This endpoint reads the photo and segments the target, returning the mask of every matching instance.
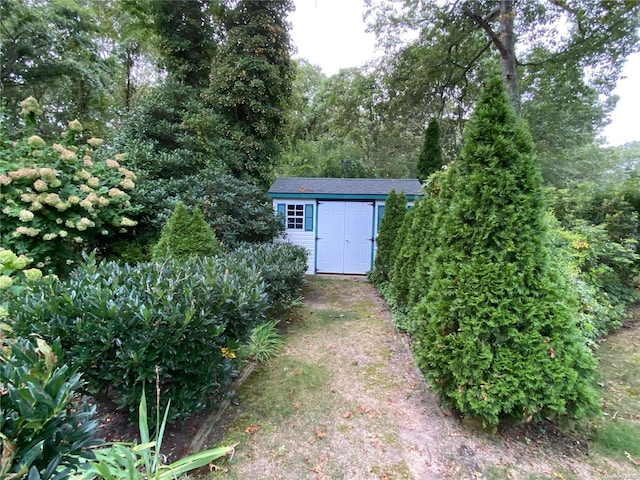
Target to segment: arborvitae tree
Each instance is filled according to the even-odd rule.
[[[184,259],[194,256],[206,256],[215,255],[220,248],[214,232],[205,220],[199,207],[195,208],[193,214],[189,215],[183,203],[179,202],[167,223],[163,228],[159,242],[153,248],[152,256],[154,260],[165,258],[170,256],[179,259]]]
[[[377,249],[374,264],[374,268],[370,276],[371,281],[376,284],[380,284],[389,281],[392,267],[397,253],[396,242],[398,232],[403,223],[407,210],[407,198],[403,191],[399,195],[392,189],[385,202],[384,215],[381,220],[378,235],[376,239]]]
[[[433,173],[438,171],[443,167],[442,152],[440,144],[440,128],[437,119],[432,119],[429,123],[425,133],[423,146],[418,160],[417,169],[417,177],[422,183]]]
[[[409,270],[413,271],[415,260],[412,256],[412,247],[414,243],[413,227],[416,217],[422,209],[422,201],[419,200],[414,203],[413,209],[407,211],[397,235],[396,245],[398,249],[392,268],[390,277],[392,279],[390,283],[389,294],[392,297],[396,307],[403,310],[406,306],[406,299],[408,291],[408,279],[412,278],[406,274]]]
[[[493,78],[489,82],[465,130],[464,145],[452,179],[453,193],[442,214],[427,297],[421,301],[416,310],[421,320],[414,343],[417,362],[433,386],[447,402],[467,416],[479,417],[488,426],[508,419],[530,420],[551,416],[580,415],[598,407],[591,384],[595,363],[577,326],[575,304],[566,273],[550,261],[539,168],[536,162],[532,140],[526,126],[517,119],[500,78]]]
[[[453,190],[452,180],[455,175],[455,162],[450,164],[448,169],[432,175],[428,181],[426,188],[427,195],[423,200],[424,204],[422,213],[417,221],[415,234],[417,252],[413,252],[417,257],[413,271],[407,273],[412,275],[409,280],[409,291],[407,299],[407,308],[412,310],[409,316],[409,324],[413,325],[416,321],[413,309],[427,295],[430,285],[429,277],[434,259],[433,254],[437,245],[437,236],[439,228],[443,220],[442,216],[446,214],[447,208],[451,201]]]
[[[416,271],[421,256],[434,241],[433,223],[433,214],[438,194],[441,172],[431,178],[426,187],[425,195],[406,217],[398,239],[397,252],[391,275],[392,281],[390,291],[393,296],[397,306],[404,310],[412,306],[410,293]]]

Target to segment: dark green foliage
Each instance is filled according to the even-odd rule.
[[[59,134],[71,120],[82,117],[84,126],[95,135],[100,135],[105,129],[105,121],[111,118],[110,99],[112,92],[112,80],[117,68],[103,39],[101,25],[96,10],[84,2],[60,2],[56,1],[26,2],[19,0],[1,0],[0,5],[0,16],[3,20],[0,32],[0,110],[3,110],[2,121],[7,123],[12,137],[19,128],[21,121],[19,102],[30,96],[36,96],[47,113],[48,121],[40,125],[39,134],[45,138]]]
[[[389,281],[391,272],[395,259],[397,253],[396,242],[397,235],[403,223],[407,210],[407,198],[403,191],[399,194],[392,189],[385,202],[384,214],[381,221],[376,241],[377,248],[374,263],[374,267],[369,276],[372,282],[376,284],[380,284]]]
[[[595,363],[576,324],[575,294],[571,290],[566,271],[551,263],[542,197],[541,176],[535,160],[531,138],[525,126],[517,120],[500,79],[492,77],[466,128],[464,146],[452,179],[453,192],[447,205],[440,204],[438,246],[432,255],[428,294],[416,307],[417,326],[414,345],[417,362],[434,387],[446,401],[466,415],[479,417],[487,426],[513,419],[524,421],[551,416],[578,416],[597,409],[596,397],[590,386]]]
[[[167,1],[151,1],[147,3],[143,13],[148,19],[148,24],[154,31],[157,45],[161,58],[161,66],[186,85],[194,86],[205,85],[208,80],[210,61],[217,46],[217,39],[215,35],[216,27],[213,21],[214,7],[217,3],[206,0],[197,0],[183,1],[169,0]]]
[[[189,215],[183,203],[179,202],[169,220],[163,228],[160,239],[153,249],[152,256],[154,260],[170,257],[178,259],[185,259],[195,256],[213,256],[219,251],[219,244],[213,231],[205,220],[199,206],[194,207],[193,215]]]
[[[206,220],[211,225],[219,239],[228,248],[232,248],[244,242],[269,242],[281,234],[284,228],[282,223],[274,213],[272,202],[264,189],[249,182],[235,178],[231,175],[208,169],[195,179],[192,185],[185,189],[185,203],[190,204],[200,202]]]
[[[134,266],[105,262],[97,264],[93,258],[86,258],[86,265],[76,269],[66,281],[43,281],[10,306],[10,318],[14,319],[12,326],[18,335],[41,334],[45,339],[60,338],[68,361],[84,373],[90,392],[110,392],[119,407],[135,412],[144,385],[147,396],[155,395],[156,365],[160,370],[160,388],[163,402],[171,401],[171,419],[183,417],[217,402],[227,394],[235,371],[230,359],[223,353],[223,347],[232,351],[247,338],[252,328],[265,320],[268,304],[264,281],[251,262],[238,257],[226,260],[213,257],[200,257],[183,261],[168,259],[160,263],[140,263]]]
[[[553,202],[552,207],[562,227],[573,235],[571,242],[583,245],[578,255],[574,255],[576,266],[583,280],[591,286],[597,288],[604,301],[602,305],[611,305],[614,310],[623,310],[630,303],[636,301],[638,297],[635,286],[640,268],[640,258],[637,254],[640,243],[640,225],[636,208],[627,198],[633,199],[626,187],[628,181],[601,187],[588,183],[583,183],[567,189],[547,189]],[[608,329],[598,328],[599,334],[603,335],[608,333]]]
[[[272,203],[264,189],[215,169],[207,169],[198,174],[173,180],[169,179],[150,180],[142,178],[138,181],[136,191],[132,192],[132,202],[144,206],[144,212],[139,218],[140,227],[138,231],[143,240],[157,238],[163,225],[168,219],[176,203],[181,200],[188,207],[200,206],[206,220],[214,230],[220,242],[227,248],[232,248],[243,242],[269,242],[282,232],[283,226],[274,213]]]
[[[262,2],[239,0],[230,8],[225,10],[222,19],[226,29],[226,40],[215,57],[209,90],[204,95],[205,103],[213,114],[211,126],[218,138],[220,156],[233,176],[254,182],[266,188],[270,185],[280,149],[279,141],[285,122],[285,105],[291,94],[295,70],[290,58],[290,47],[286,16],[293,8],[292,0],[277,0]],[[211,132],[202,128],[201,133],[207,138],[211,138]]]
[[[93,458],[89,447],[101,443],[94,438],[98,422],[92,418],[96,407],[81,406],[74,402],[74,395],[84,384],[79,373],[74,373],[68,366],[59,364],[62,356],[62,351],[59,340],[49,346],[40,337],[29,340],[21,339],[3,340],[0,347],[0,431],[2,436],[0,478],[33,478],[45,480],[52,478],[67,478],[83,459]]]
[[[429,123],[425,133],[423,146],[418,160],[417,169],[417,178],[423,183],[431,174],[441,170],[443,165],[442,156],[442,150],[440,144],[440,129],[438,119],[432,119]]]
[[[266,290],[270,307],[269,315],[278,314],[294,305],[301,297],[307,268],[307,251],[301,247],[286,243],[265,243],[263,244],[249,244],[241,246],[231,253],[229,261],[233,263],[235,258],[240,262],[246,262],[259,272],[266,283]]]

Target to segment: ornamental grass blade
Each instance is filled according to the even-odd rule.
[[[155,478],[158,480],[172,480],[179,477],[181,475],[193,470],[204,466],[217,459],[232,453],[237,444],[227,447],[219,447],[194,454],[178,460],[170,465],[162,467],[163,472],[158,474]]]

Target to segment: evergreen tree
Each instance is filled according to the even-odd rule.
[[[423,183],[429,175],[440,170],[443,166],[441,146],[440,145],[440,127],[437,119],[432,119],[429,123],[425,133],[423,146],[418,160],[417,169],[417,178]]]
[[[215,255],[219,250],[219,244],[213,231],[206,221],[199,207],[195,207],[193,214],[189,215],[187,210],[182,202],[178,202],[173,213],[162,230],[160,239],[153,249],[152,256],[154,260],[165,258],[170,256],[179,259],[186,259],[192,256],[208,256]]]
[[[407,211],[407,198],[403,191],[399,195],[392,189],[385,202],[384,214],[380,223],[380,227],[376,241],[377,249],[374,264],[374,268],[370,276],[371,281],[376,284],[380,284],[389,281],[392,267],[394,263],[397,252],[396,244],[397,236]]]
[[[210,86],[203,98],[214,114],[209,125],[218,137],[220,153],[230,171],[235,177],[251,181],[266,187],[270,185],[280,149],[279,138],[284,133],[285,117],[285,107],[292,91],[295,67],[290,58],[291,49],[286,16],[293,8],[293,2],[288,0],[256,1],[248,0],[238,0],[233,8],[226,9],[223,18],[227,34],[226,40],[215,57]],[[206,140],[212,136],[208,128],[202,128],[201,133]]]
[[[579,415],[597,408],[596,396],[590,386],[595,363],[577,326],[575,304],[566,273],[550,261],[539,168],[536,162],[531,137],[525,125],[517,120],[501,79],[493,78],[489,82],[465,130],[464,145],[453,176],[451,201],[441,208],[437,247],[431,265],[428,294],[416,308],[418,323],[414,345],[418,365],[445,400],[465,415],[479,417],[489,426],[511,418],[525,421],[550,416]]]

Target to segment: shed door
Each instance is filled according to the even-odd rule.
[[[371,256],[373,244],[371,240],[373,216],[373,204],[369,202],[327,202],[318,202],[317,272],[325,273],[364,274],[371,269]]]

